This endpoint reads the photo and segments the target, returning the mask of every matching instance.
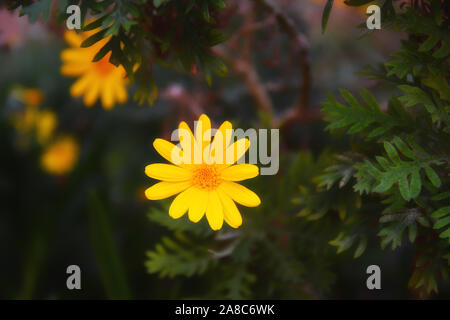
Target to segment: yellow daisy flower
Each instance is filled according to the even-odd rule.
[[[84,96],[83,101],[86,106],[91,107],[100,97],[102,105],[105,109],[110,109],[114,106],[116,102],[121,103],[127,102],[128,94],[126,90],[127,76],[125,69],[121,66],[115,66],[109,62],[111,51],[100,60],[96,62],[92,62],[95,55],[107,42],[108,38],[102,40],[87,48],[81,48],[81,43],[91,35],[97,32],[98,29],[78,34],[74,31],[65,31],[65,39],[72,48],[62,50],[61,57],[63,64],[61,68],[61,73],[66,76],[80,77],[70,88],[70,92],[73,97],[77,97]]]
[[[66,136],[59,139],[50,145],[48,147],[44,152],[41,157],[41,164],[43,169],[47,172],[51,174],[58,175],[64,175],[72,170],[78,158],[79,151],[79,147],[77,143],[73,137]]]
[[[37,139],[39,143],[43,145],[47,143],[51,137],[54,131],[58,124],[58,119],[55,113],[49,110],[44,110],[39,113],[36,123],[36,127]]]
[[[224,221],[234,228],[238,228],[242,223],[242,217],[234,202],[250,207],[258,206],[261,202],[259,198],[254,192],[235,182],[256,177],[259,173],[258,166],[251,164],[234,164],[237,160],[243,156],[249,147],[250,141],[245,138],[239,140],[230,145],[232,134],[232,126],[230,122],[226,121],[220,126],[213,139],[211,133],[211,123],[209,118],[204,114],[199,117],[195,131],[195,136],[185,122],[181,122],[179,126],[179,136],[181,148],[163,139],[155,139],[153,144],[158,153],[173,164],[164,164],[160,163],[147,165],[144,172],[151,178],[162,180],[149,188],[144,193],[149,200],[159,200],[178,194],[173,201],[169,209],[169,215],[175,219],[179,218],[187,212],[190,220],[196,224],[205,214],[210,226],[214,230],[220,230]]]

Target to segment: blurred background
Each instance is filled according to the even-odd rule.
[[[103,109],[99,100],[91,109],[84,106],[82,99],[70,96],[70,86],[76,81],[61,74],[61,51],[68,47],[63,37],[65,26],[54,22],[30,24],[27,18],[0,8],[0,136],[2,149],[0,159],[0,299],[100,299],[113,298],[164,299],[193,298],[333,298],[342,299],[413,298],[408,286],[411,251],[407,244],[396,250],[381,250],[377,241],[373,241],[361,258],[354,260],[351,253],[336,254],[336,249],[327,243],[338,234],[331,224],[318,226],[300,220],[293,230],[285,228],[286,221],[273,214],[292,201],[288,192],[276,197],[278,182],[293,175],[282,162],[278,176],[257,178],[249,184],[262,198],[262,209],[239,208],[245,220],[241,231],[263,238],[265,230],[279,225],[280,235],[264,238],[273,255],[287,242],[296,255],[292,278],[299,276],[299,285],[288,289],[283,283],[289,275],[287,270],[279,279],[275,277],[283,262],[269,263],[258,247],[246,252],[253,260],[245,265],[252,276],[237,278],[236,282],[249,282],[249,289],[233,295],[233,288],[223,289],[213,284],[218,264],[224,270],[240,263],[238,250],[231,252],[232,258],[204,251],[216,260],[205,265],[205,270],[165,275],[153,264],[149,266],[147,253],[173,232],[161,216],[167,213],[164,202],[147,200],[143,191],[155,182],[143,174],[148,163],[164,162],[151,145],[156,137],[168,138],[182,119],[192,125],[201,113],[206,113],[216,126],[227,119],[240,128],[260,128],[268,125],[265,115],[269,110],[273,116],[271,126],[281,128],[280,154],[285,159],[297,159],[299,176],[307,175],[316,162],[327,162],[326,150],[338,150],[348,144],[345,138],[337,139],[329,136],[320,115],[320,103],[341,87],[355,92],[360,87],[369,88],[381,103],[390,97],[391,91],[354,73],[365,66],[380,63],[400,46],[401,35],[381,30],[364,37],[356,26],[366,20],[362,9],[344,7],[338,0],[331,14],[326,34],[321,34],[321,19],[324,2],[320,0],[276,0],[278,7],[288,17],[302,37],[300,55],[288,33],[280,29],[274,14],[260,8],[252,1],[228,1],[229,15],[221,27],[231,36],[226,42],[212,50],[228,65],[229,73],[227,77],[213,77],[211,88],[195,70],[188,74],[156,65],[152,71],[160,94],[153,105],[139,105],[131,99],[134,88],[130,87],[128,101],[109,110]],[[377,263],[382,269],[382,290],[369,291],[366,287],[366,267]],[[73,264],[80,266],[82,273],[82,291],[66,289],[66,267]],[[200,239],[207,248],[221,239],[209,234]],[[450,298],[450,288],[443,287],[435,298]],[[301,113],[295,113],[296,105],[301,105]],[[268,211],[267,219],[259,218]],[[296,211],[289,207],[285,213]]]

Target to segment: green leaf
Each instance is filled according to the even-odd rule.
[[[399,98],[400,101],[406,102],[406,106],[410,107],[421,103],[427,105],[433,105],[433,103],[429,96],[421,89],[420,88],[408,85],[399,85],[398,88],[407,93],[409,94]]]
[[[41,1],[37,1],[30,5],[23,7],[20,12],[20,15],[28,15],[31,23],[32,23],[36,22],[42,15],[42,19],[45,23],[49,19],[53,0],[39,0]]]
[[[327,2],[324,8],[322,16],[322,33],[324,33],[326,29],[331,11],[333,5],[333,1],[335,0],[327,0]]]
[[[432,35],[428,37],[426,41],[423,42],[419,48],[419,51],[424,52],[431,50],[438,42],[440,39],[441,38],[437,35]]]
[[[83,41],[81,45],[82,48],[90,47],[90,46],[103,39],[107,30],[101,30]]]
[[[210,0],[212,6],[216,8],[221,9],[226,8],[226,5],[224,1],[220,0]]]
[[[93,62],[96,62],[102,59],[106,54],[112,50],[112,47],[110,42],[108,42],[100,49],[94,57],[93,60]]]
[[[441,59],[447,57],[450,53],[450,44],[448,43],[444,43],[435,53],[434,51],[433,57],[437,59]]]
[[[415,240],[417,235],[417,226],[414,222],[413,224],[409,225],[408,232],[408,237],[410,242],[413,243],[414,243]]]
[[[420,194],[421,188],[421,180],[419,172],[419,169],[417,169],[412,172],[411,177],[410,185],[410,189],[409,193],[411,198],[415,198]]]
[[[362,237],[354,253],[354,258],[358,258],[359,257],[363,254],[366,249],[367,245],[367,239],[366,237]]]
[[[172,1],[170,0],[153,0],[153,5],[157,8],[159,8],[162,4]]]
[[[106,15],[90,23],[82,28],[83,31],[90,31],[98,28],[102,26],[103,22],[110,16]]]
[[[433,225],[434,230],[435,229],[439,229],[449,224],[450,224],[450,216],[447,216],[447,217],[440,219]]]
[[[209,10],[208,3],[208,2],[204,0],[201,2],[200,11],[201,12],[203,19],[207,22],[211,22],[211,18]]]
[[[450,228],[448,228],[448,229],[441,233],[440,233],[439,237],[442,238],[450,238]]]
[[[407,201],[409,201],[411,198],[410,188],[409,187],[407,178],[406,174],[399,179],[399,190],[403,198]]]
[[[431,215],[433,218],[438,219],[444,216],[445,216],[450,213],[450,207],[443,207],[433,212]]]
[[[430,166],[426,166],[424,169],[427,176],[431,183],[437,188],[439,188],[441,185],[441,181],[439,177],[435,171]]]
[[[131,299],[131,295],[126,278],[125,272],[120,259],[117,247],[113,239],[113,232],[105,209],[100,199],[95,191],[90,193],[89,202],[89,208],[88,213],[91,238],[93,249],[99,270],[101,279],[107,295],[111,299]]]
[[[398,137],[394,137],[393,141],[392,141],[403,155],[413,160],[417,158],[417,157],[413,151]]]
[[[363,99],[368,106],[374,110],[379,111],[379,107],[378,103],[373,95],[367,89],[363,88],[361,89],[360,90],[360,94]]]
[[[397,163],[398,163],[402,162],[395,148],[390,142],[386,141],[384,143],[384,148],[387,153],[388,157],[390,158],[392,162]]]
[[[443,192],[435,195],[431,198],[433,201],[438,201],[443,200],[449,198],[450,198],[450,191],[445,191],[447,192]]]

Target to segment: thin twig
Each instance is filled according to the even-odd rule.
[[[310,102],[310,95],[312,79],[310,67],[309,54],[309,43],[306,37],[303,33],[298,32],[292,19],[285,15],[272,0],[257,0],[263,7],[274,15],[282,31],[284,31],[290,38],[299,54],[300,70],[302,79],[299,91],[299,96],[295,105],[292,107],[284,114],[275,120],[274,126],[278,127],[282,127],[298,120],[308,120],[315,119],[317,115],[312,116],[307,114]]]
[[[228,54],[223,46],[215,46],[212,50],[215,55],[221,59],[243,80],[247,87],[251,96],[252,96],[255,101],[257,107],[269,115],[273,115],[273,109],[272,102],[270,98],[255,69],[249,62],[242,59],[237,59]]]

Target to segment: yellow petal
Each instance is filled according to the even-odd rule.
[[[192,192],[192,188],[190,188],[182,192],[177,196],[176,196],[169,209],[169,214],[172,218],[176,219],[179,218],[185,214],[188,209],[190,201],[189,200],[191,196]]]
[[[64,35],[65,40],[72,46],[75,47],[80,47],[83,40],[83,38],[74,31],[66,31]]]
[[[179,193],[187,189],[191,185],[191,181],[184,181],[182,182],[159,182],[148,188],[145,192],[146,197],[150,200],[158,200],[167,198],[171,196]]]
[[[239,184],[229,181],[224,181],[219,185],[218,190],[220,192],[224,192],[235,201],[245,206],[254,207],[258,206],[261,202],[259,197],[254,192],[243,186]]]
[[[246,152],[250,146],[250,142],[246,137],[235,142],[230,146],[227,148],[226,153],[226,165],[231,165],[238,161]]]
[[[107,81],[102,84],[101,98],[103,108],[107,110],[111,109],[114,105],[115,103],[114,99],[114,95],[110,81]]]
[[[237,228],[242,225],[242,218],[240,213],[234,202],[229,196],[222,192],[218,192],[218,194],[220,198],[222,204],[224,216],[225,221],[233,228]]]
[[[206,216],[209,224],[212,229],[216,231],[217,230],[221,229],[223,224],[223,209],[217,191],[211,191],[209,194],[209,199],[206,211]]]
[[[233,181],[240,181],[258,176],[259,172],[259,168],[255,165],[251,164],[238,164],[236,165],[230,166],[226,168],[221,171],[221,177],[226,180]]]
[[[182,157],[183,155],[181,150],[179,147],[168,141],[163,139],[158,138],[154,140],[153,145],[156,151],[164,158],[170,162],[178,165],[182,161]]]
[[[89,87],[92,81],[92,78],[90,74],[86,74],[81,77],[71,86],[70,90],[70,94],[74,97],[78,97],[82,95]]]
[[[119,103],[124,103],[127,101],[128,97],[128,93],[124,86],[124,85],[116,83],[115,88],[115,92],[116,98]]]
[[[171,182],[185,181],[191,179],[192,173],[190,170],[173,165],[167,164],[162,164],[156,163],[158,164],[151,164],[146,166],[145,172],[149,177],[160,180]]]
[[[204,114],[203,114],[199,117],[195,130],[195,138],[197,142],[202,148],[201,150],[209,144],[211,140],[211,123],[209,117]]]
[[[77,76],[81,75],[90,69],[90,68],[89,64],[83,64],[67,63],[62,66],[60,70],[62,75],[64,75],[70,77]]]
[[[100,89],[100,85],[101,85],[99,80],[95,80],[90,82],[91,86],[87,89],[83,100],[85,105],[89,107],[93,105],[96,102],[99,95]]]
[[[93,57],[86,52],[85,50],[81,49],[66,49],[61,52],[61,60],[66,63],[73,63],[79,65],[80,65],[84,64],[91,68],[91,64]]]
[[[193,164],[194,162],[194,150],[195,140],[192,132],[188,125],[183,121],[179,124],[178,132],[181,148],[182,146],[183,154],[183,163],[188,164]]]
[[[197,188],[193,188],[194,191],[191,196],[191,201],[189,209],[189,219],[193,222],[197,223],[203,216],[206,210],[209,198],[209,193],[205,190]]]
[[[212,143],[211,144],[211,157],[216,164],[224,164],[226,159],[225,158],[226,150],[231,139],[232,135],[232,124],[226,120],[219,128],[215,135]]]

